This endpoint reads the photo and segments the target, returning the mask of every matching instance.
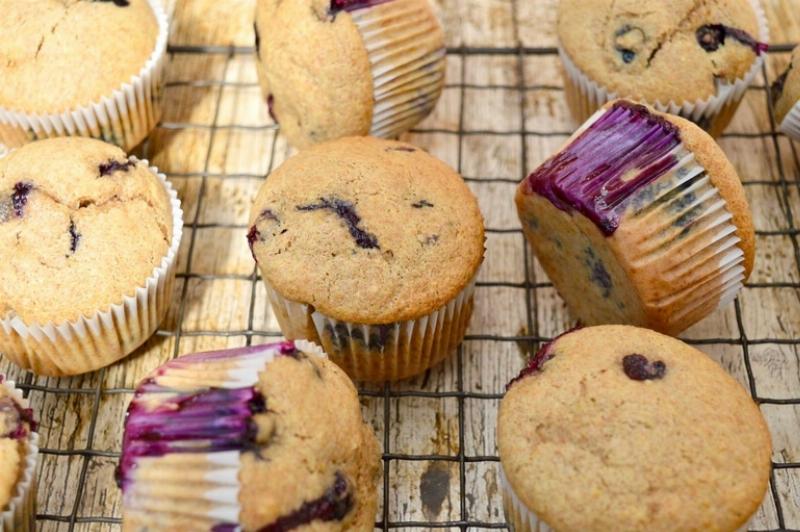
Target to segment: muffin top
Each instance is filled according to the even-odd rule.
[[[58,113],[95,102],[110,94],[138,74],[154,51],[159,28],[156,18],[147,0],[103,0],[95,1],[73,0],[0,0],[0,55],[3,59],[0,63],[0,107],[27,113]]]
[[[742,387],[708,356],[678,340],[644,329],[618,325],[587,328],[569,332],[544,347],[511,385],[500,407],[498,422],[498,447],[503,469],[515,493],[529,509],[554,529],[587,530],[734,530],[746,522],[765,496],[770,470],[771,447],[769,432],[760,411]]]
[[[171,206],[164,186],[143,162],[133,163],[120,148],[93,139],[64,137],[32,142],[0,159],[0,246],[5,252],[6,259],[0,265],[0,318],[17,317],[27,324],[72,321],[83,315],[106,310],[143,285],[167,253],[172,237]]]
[[[312,306],[331,318],[359,323],[378,324],[415,319],[436,310],[458,295],[474,277],[482,261],[484,246],[484,226],[476,199],[457,172],[422,150],[401,142],[351,137],[315,146],[290,158],[267,179],[255,199],[248,238],[265,280],[285,298]]]
[[[771,95],[775,117],[778,124],[780,124],[794,105],[800,100],[800,67],[800,45],[792,51],[790,63],[785,71],[776,79],[771,88]]]
[[[24,442],[35,428],[35,424],[31,410],[23,407],[19,401],[3,383],[4,377],[0,374],[0,512],[6,509],[14,494],[16,485],[20,478],[26,457],[26,449]]]
[[[163,366],[140,385],[128,413],[119,476],[125,495],[125,529],[211,529],[200,520],[213,519],[219,527],[241,525],[243,530],[288,530],[310,524],[316,530],[365,530],[373,526],[377,500],[375,492],[379,457],[376,437],[363,421],[356,390],[345,374],[329,360],[288,342],[184,356]],[[208,478],[221,478],[225,455],[237,450],[238,458],[232,463],[239,486],[235,511],[227,520],[204,510],[194,497],[208,501],[205,486],[198,494],[191,483]],[[179,500],[153,509],[150,502],[156,494],[149,487],[155,478],[157,484],[187,482]],[[186,455],[199,470],[177,469],[178,479],[170,476],[170,463],[187,463]],[[191,528],[181,518],[192,517]],[[224,506],[221,495],[216,508]]]
[[[683,102],[706,99],[716,94],[719,81],[732,82],[745,76],[765,46],[757,42],[759,29],[756,15],[749,0],[712,0],[699,3],[693,0],[676,0],[668,2],[652,0],[560,0],[558,12],[558,33],[561,45],[575,65],[592,80],[620,96],[654,103]]]
[[[373,82],[368,54],[356,25],[342,4],[357,3],[338,0],[297,0],[288,3],[278,0],[257,0],[255,27],[258,43],[259,78],[269,103],[271,112],[292,144],[299,148],[340,136],[363,135],[369,133],[373,112]]]

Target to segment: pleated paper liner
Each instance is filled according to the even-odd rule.
[[[38,433],[31,431],[24,443],[25,449],[25,456],[23,468],[8,505],[0,515],[0,532],[32,532],[35,528],[36,506],[36,468],[39,450],[38,444],[39,440]],[[10,392],[11,397],[23,408],[29,408],[28,400],[23,398],[21,390],[16,389],[14,381],[4,381],[0,374],[0,386],[5,386]]]
[[[454,351],[464,337],[473,309],[475,283],[474,278],[454,299],[428,315],[412,320],[382,325],[371,325],[343,322],[322,314],[308,305],[292,301],[283,297],[265,281],[270,302],[284,335],[289,338],[304,338],[321,345],[332,361],[339,365],[353,380],[368,381],[399,380],[419,374],[439,363]]]
[[[535,513],[528,509],[514,491],[509,482],[505,474],[501,463],[498,468],[498,475],[503,503],[505,517],[509,527],[512,532],[554,532],[554,529],[537,517]],[[749,528],[749,522],[736,530],[736,532],[746,532]]]
[[[40,324],[27,324],[17,316],[0,319],[0,351],[18,366],[40,375],[59,376],[80,374],[107,366],[129,354],[151,336],[166,314],[172,298],[177,255],[183,230],[183,214],[177,194],[165,176],[155,167],[148,167],[165,188],[170,204],[173,225],[170,245],[166,254],[144,283],[131,295],[126,295],[122,302],[88,316],[83,316],[71,322]],[[148,165],[147,161],[131,157],[132,162]]]
[[[168,29],[168,20],[161,0],[148,0],[156,18],[159,29],[154,50],[139,73],[110,94],[95,102],[59,113],[49,114],[38,114],[0,107],[0,143],[10,148],[18,147],[30,141],[57,136],[84,136],[103,140],[117,145],[128,152],[140,143],[155,126],[161,115]]]
[[[792,107],[781,122],[779,126],[779,131],[796,140],[800,140],[800,102],[796,102]]]
[[[671,154],[681,161],[667,173],[634,195],[621,219],[620,226],[615,235],[618,253],[625,254],[627,261],[639,277],[638,287],[643,304],[663,317],[669,331],[681,331],[721,307],[728,305],[742,288],[745,277],[744,256],[731,214],[718,190],[712,183],[705,170],[683,146],[679,145]]]
[[[371,63],[375,102],[370,135],[382,137],[395,137],[412,127],[430,113],[439,97],[444,84],[445,50],[441,26],[425,0],[395,0],[366,8],[353,10],[350,14],[361,35]]]
[[[239,520],[239,474],[241,448],[251,432],[250,418],[257,413],[258,394],[254,387],[259,381],[259,373],[278,357],[294,355],[297,350],[316,356],[325,356],[319,348],[307,342],[281,342],[258,346],[189,355],[171,361],[158,369],[138,387],[127,418],[118,479],[123,489],[124,516],[126,523],[133,525],[153,519],[172,529],[210,530],[217,525],[235,525]],[[163,440],[155,442],[150,434],[162,431],[168,432]]]
[[[747,89],[761,69],[764,62],[764,54],[759,54],[750,69],[744,77],[732,83],[719,82],[716,94],[706,99],[692,102],[644,102],[660,111],[678,115],[697,123],[715,137],[721,134],[732,118]],[[558,50],[564,69],[564,77],[565,93],[568,104],[576,119],[581,122],[589,118],[600,106],[620,96],[590,78],[575,64],[560,44]],[[759,30],[758,41],[766,43],[769,39],[769,29],[765,13],[758,0],[749,0],[757,18]]]

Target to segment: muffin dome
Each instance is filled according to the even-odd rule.
[[[58,0],[0,0],[0,55],[3,59],[0,63],[0,107],[27,113],[58,113],[95,102],[108,95],[139,73],[155,50],[159,30],[157,20],[147,0],[104,1]]]
[[[441,92],[444,81],[444,42],[443,31],[427,0],[296,0],[292,2],[277,0],[258,0],[255,21],[256,41],[260,82],[271,114],[293,146],[303,148],[315,143],[353,135],[396,136],[412,127],[431,111]]]
[[[504,497],[510,521],[521,532],[539,530],[528,525],[533,522],[559,530],[710,530],[733,531],[745,524],[761,503],[767,488],[771,466],[770,434],[758,407],[741,386],[705,354],[677,340],[648,330],[622,326],[601,326],[569,332],[542,348],[517,380],[511,384],[499,408],[497,441],[502,470],[507,480]]]
[[[166,254],[172,239],[172,217],[169,200],[165,188],[143,163],[133,163],[120,148],[96,140],[79,138],[55,138],[28,144],[0,160],[0,247],[7,251],[6,259],[0,266],[0,318],[16,317],[28,324],[71,321],[119,303],[144,283]]]
[[[691,0],[662,1],[658,0],[560,0],[558,11],[558,34],[562,47],[576,66],[593,80],[618,96],[650,103],[693,102],[715,95],[720,81],[731,83],[746,75],[765,46],[759,43],[759,29],[756,15],[749,0],[715,0],[699,4]]]

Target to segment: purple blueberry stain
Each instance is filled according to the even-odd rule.
[[[645,356],[639,354],[631,354],[624,357],[622,363],[624,372],[628,378],[639,381],[652,380],[663,378],[666,372],[666,364],[662,361],[658,360],[650,362]]]
[[[281,517],[274,522],[259,529],[259,532],[286,532],[317,521],[327,522],[343,520],[353,507],[353,499],[347,478],[342,472],[336,471],[333,483],[319,498],[305,502],[297,509],[290,513]]]
[[[422,209],[427,207],[429,208],[433,208],[434,204],[425,199],[422,199],[410,205],[414,208],[418,209]]]
[[[100,164],[98,168],[100,173],[100,177],[109,176],[118,171],[128,172],[127,171],[136,164],[132,160],[122,161],[122,162],[111,159],[106,162]]]
[[[770,99],[774,106],[782,95],[784,90],[786,80],[790,71],[791,71],[793,67],[792,63],[790,63],[784,72],[779,76],[776,79],[773,83],[770,88]]]
[[[3,424],[0,428],[0,438],[8,438],[16,440],[20,440],[26,438],[31,431],[36,431],[37,425],[33,416],[33,410],[29,408],[24,408],[16,401],[10,397],[2,397],[0,400],[0,419],[4,420]]]
[[[636,192],[672,170],[679,163],[674,151],[681,141],[677,127],[662,117],[651,113],[646,107],[620,100],[614,104],[564,149],[544,163],[526,179],[525,190],[529,193],[534,192],[548,199],[556,208],[568,212],[575,210],[587,217],[607,236],[611,236],[617,229],[621,215]]]
[[[726,37],[731,37],[740,43],[751,48],[758,55],[767,51],[768,45],[758,41],[745,31],[741,29],[735,28],[721,24],[706,24],[696,30],[696,38],[698,43],[705,51],[710,53],[718,50],[720,46],[725,45]]]
[[[380,249],[377,238],[374,234],[368,232],[360,227],[361,219],[356,212],[354,204],[348,201],[333,197],[330,198],[320,198],[318,203],[297,206],[296,210],[306,212],[320,210],[329,210],[336,214],[344,223],[357,246],[364,249]]]
[[[130,4],[129,0],[94,0],[92,1],[104,2],[108,3],[109,2],[113,3],[115,6],[120,7],[128,7]]]
[[[254,22],[253,26],[254,30],[255,40],[255,50],[258,58],[260,59],[260,35],[257,24]]]
[[[267,102],[268,110],[269,115],[276,124],[279,124],[279,121],[275,113],[274,106],[274,96],[270,93],[267,98]]]
[[[388,2],[389,0],[331,0],[329,12],[335,19],[335,15],[342,11],[350,12],[374,6]]]
[[[254,247],[255,243],[261,239],[261,234],[256,225],[250,227],[246,237],[249,247],[254,260],[257,262],[257,259],[254,252]]]

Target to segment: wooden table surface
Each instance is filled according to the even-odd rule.
[[[386,528],[472,530],[504,527],[496,470],[495,418],[503,387],[540,343],[574,323],[524,241],[512,201],[516,183],[564,142],[575,126],[565,106],[554,34],[556,0],[438,0],[449,44],[447,86],[434,113],[406,137],[458,169],[479,198],[488,229],[487,256],[479,277],[474,318],[459,354],[420,378],[386,387],[362,388],[363,412],[379,435],[385,456],[377,524]],[[158,334],[128,359],[98,372],[74,378],[40,378],[20,371],[0,357],[0,368],[27,390],[41,423],[38,507],[40,530],[119,530],[122,499],[112,477],[121,446],[123,416],[135,384],[154,368],[173,357],[195,351],[260,343],[281,336],[245,241],[250,202],[266,175],[292,153],[268,115],[256,82],[252,22],[254,0],[170,0],[173,21],[164,119],[139,153],[164,170],[181,195],[185,213],[185,230],[173,305]],[[752,277],[734,305],[719,311],[681,335],[717,360],[757,398],[771,429],[774,445],[772,486],[752,527],[757,530],[800,529],[800,145],[773,131],[763,80],[759,76],[720,143],[739,171],[755,218],[758,257]],[[770,81],[786,66],[790,45],[800,41],[800,0],[763,0],[771,25],[771,42],[778,46],[768,56],[766,75]]]

